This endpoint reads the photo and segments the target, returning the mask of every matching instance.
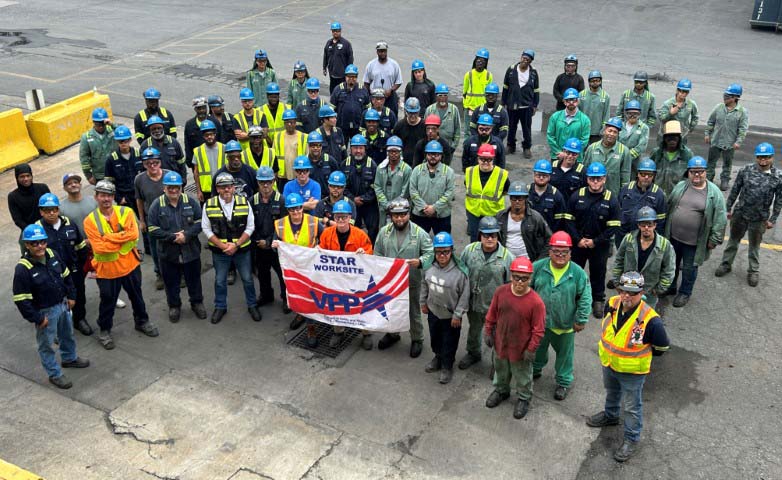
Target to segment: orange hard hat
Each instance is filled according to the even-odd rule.
[[[572,241],[571,236],[567,233],[563,231],[557,231],[551,236],[549,244],[550,246],[559,247],[572,247]]]
[[[531,262],[528,258],[523,256],[519,256],[512,261],[510,268],[510,272],[529,273],[533,273],[533,266]]]
[[[429,114],[425,119],[424,125],[433,125],[440,126],[441,124],[441,120],[439,116],[435,114]]]
[[[479,148],[477,152],[477,156],[482,157],[489,157],[494,158],[495,156],[495,147],[492,145],[488,144],[484,144],[479,147]]]

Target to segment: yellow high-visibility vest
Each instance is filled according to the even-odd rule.
[[[613,296],[609,301],[609,305],[614,309],[613,313],[605,316],[602,323],[602,335],[598,345],[600,358],[602,365],[620,373],[641,374],[649,373],[652,360],[652,345],[641,343],[649,321],[658,315],[643,301],[633,314],[626,320],[621,329],[616,331],[617,320],[621,307],[620,296]]]
[[[477,217],[494,216],[505,209],[505,198],[502,189],[503,185],[507,182],[508,174],[507,170],[495,166],[486,184],[482,186],[480,179],[480,170],[479,166],[473,166],[467,168],[465,175],[466,189],[465,200],[466,210]]]

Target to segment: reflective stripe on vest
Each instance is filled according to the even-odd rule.
[[[210,220],[220,221],[227,218],[219,202],[219,195],[211,198],[207,201],[205,208],[207,216]],[[232,220],[237,217],[248,217],[250,213],[250,208],[246,198],[241,196],[234,196],[233,201]],[[218,238],[221,242],[226,243],[231,242],[236,243],[240,238]],[[238,246],[242,248],[249,246],[251,242],[249,238],[244,242]],[[210,246],[217,247],[212,241],[207,241]]]
[[[620,373],[641,374],[649,373],[652,359],[652,345],[642,343],[644,334],[649,321],[656,316],[655,311],[644,302],[635,311],[625,322],[620,330],[616,333],[615,328],[621,306],[620,298],[616,296],[609,300],[609,305],[614,309],[613,313],[605,316],[602,325],[602,335],[598,345],[599,349],[599,355],[602,365]]]
[[[103,253],[94,252],[93,256],[96,262],[109,262],[118,260],[120,255],[127,255],[136,245],[136,240],[122,243],[119,252]],[[98,232],[102,237],[107,232],[114,233],[110,224],[100,212],[98,208],[92,212],[91,216],[96,225]],[[123,225],[128,215],[132,213],[131,209],[127,207],[113,205],[114,214],[117,218],[119,231],[123,231]]]
[[[311,215],[305,214],[305,218],[301,225],[299,232],[294,234],[290,221],[290,216],[284,217],[275,221],[275,228],[278,236],[283,242],[297,245],[305,247],[314,248],[316,244],[317,222],[317,218]]]
[[[243,109],[241,112],[234,114],[234,118],[238,121],[241,130],[246,133],[249,131],[249,125]],[[254,106],[253,110],[252,121],[252,125],[257,126],[261,126],[261,119],[262,113],[260,108]],[[239,140],[240,143],[243,149],[249,149],[250,144],[248,139],[243,140]]]
[[[273,144],[275,158],[278,168],[277,174],[279,178],[286,178],[285,167],[285,131],[275,133]],[[296,132],[297,138],[297,156],[307,155],[307,135],[298,131]]]
[[[478,166],[472,166],[467,169],[465,176],[466,183],[465,204],[467,211],[478,217],[490,216],[494,216],[505,209],[505,199],[502,191],[502,187],[508,179],[508,171],[498,167],[494,167],[490,176],[485,185],[481,186],[480,175],[480,170]]]
[[[273,159],[272,156],[271,148],[263,144],[264,148],[261,163],[257,164],[254,156],[251,149],[245,149],[242,151],[242,155],[241,162],[251,167],[255,172],[262,166],[266,166],[272,168]]]
[[[283,112],[290,107],[282,103],[279,103],[276,112],[276,116],[272,115],[271,111],[267,104],[263,105],[262,112],[263,116],[266,118],[268,129],[268,134],[272,135],[284,130],[284,121],[282,120]]]
[[[198,170],[198,182],[203,193],[210,193],[212,190],[212,175],[211,168],[206,150],[206,145],[205,143],[193,150]],[[221,169],[224,164],[225,155],[224,150],[224,145],[220,142],[216,142],[217,148],[217,170]]]

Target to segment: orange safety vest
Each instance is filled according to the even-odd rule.
[[[93,227],[101,238],[107,233],[126,232],[125,223],[132,216],[129,232],[137,229],[134,211],[128,207],[114,205],[112,218],[108,222],[98,208],[94,211],[84,220],[85,232],[88,237],[93,233],[93,238],[88,238],[93,248],[93,258],[91,263],[98,277],[110,279],[121,277],[133,271],[139,264],[139,260],[136,250],[137,237],[121,244],[119,250],[114,252],[99,252],[95,249],[102,240],[94,237]]]
[[[659,315],[648,305],[642,301],[630,317],[626,320],[621,329],[616,330],[617,321],[621,305],[620,296],[615,296],[609,299],[609,304],[614,311],[604,317],[602,324],[602,335],[598,345],[599,349],[599,355],[602,365],[620,373],[641,374],[649,374],[652,358],[652,344],[643,344],[643,337],[649,321]]]

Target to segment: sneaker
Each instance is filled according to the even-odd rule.
[[[489,396],[486,401],[485,404],[487,408],[494,408],[504,401],[508,399],[510,395],[510,392],[501,393],[497,390],[494,390]]]
[[[600,428],[608,426],[614,426],[619,425],[619,417],[611,418],[606,415],[604,410],[587,418],[586,423],[588,426],[593,427]]]
[[[374,345],[372,335],[370,334],[363,334],[362,337],[361,348],[367,351],[368,351],[372,350]]]
[[[413,341],[412,340],[409,354],[411,358],[416,358],[420,356],[422,352],[422,341]]]
[[[164,289],[164,283],[162,277],[158,274],[156,278],[155,285],[156,290],[158,290],[159,291]]]
[[[430,362],[426,364],[425,368],[425,372],[430,373],[436,372],[441,370],[442,366],[440,360],[438,356],[434,356]]]
[[[87,368],[90,364],[89,360],[81,358],[82,357],[78,357],[71,361],[63,361],[61,364],[62,368]]]
[[[181,308],[179,307],[170,307],[169,310],[168,314],[168,318],[171,323],[175,323],[179,322],[181,314]]]
[[[103,347],[103,348],[107,350],[111,350],[115,348],[115,343],[114,345],[113,339],[109,331],[101,331],[97,338],[100,343]]]
[[[729,180],[727,179],[721,179],[720,184],[720,190],[723,191],[727,191],[729,188]]]
[[[136,330],[141,332],[149,337],[155,337],[159,336],[159,332],[157,327],[151,321],[147,320],[146,322],[140,325],[136,325],[135,328]]]
[[[462,357],[458,364],[458,367],[461,371],[469,368],[473,365],[480,362],[482,357],[476,356],[470,353],[468,353]]]
[[[724,276],[732,270],[732,266],[726,263],[721,263],[714,273],[716,277],[722,277]]]
[[[688,295],[683,294],[679,293],[680,294],[677,294],[673,301],[673,306],[677,308],[679,308],[683,307],[688,303],[690,296]]]
[[[554,398],[559,401],[560,401],[564,400],[567,396],[569,391],[569,388],[561,386],[557,386],[554,393]]]
[[[201,303],[191,304],[191,310],[193,311],[197,318],[202,319],[206,319],[207,317],[207,313],[203,304]]]
[[[527,415],[529,407],[529,400],[518,399],[513,412],[513,417],[517,419],[522,419]]]
[[[329,347],[332,348],[337,348],[342,342],[344,338],[344,332],[333,332],[329,340]]]
[[[123,300],[118,298],[116,302],[116,307],[122,309],[126,307],[126,303]]]
[[[638,450],[639,442],[634,442],[624,438],[622,445],[615,451],[613,456],[616,461],[621,463],[626,461],[632,457]]]
[[[447,384],[451,382],[453,375],[453,370],[449,368],[444,368],[440,371],[439,378],[439,383],[442,384]]]
[[[74,328],[83,334],[83,335],[88,336],[92,335],[95,332],[85,318],[74,322]]]
[[[56,386],[57,388],[64,389],[70,389],[72,386],[72,382],[65,377],[65,375],[61,375],[58,377],[49,377],[49,382]]]
[[[229,271],[227,275],[227,284],[230,285],[234,285],[236,280],[236,272],[234,271]]]
[[[757,272],[749,272],[747,276],[747,281],[749,286],[754,287],[758,286],[759,280],[759,273]]]
[[[295,330],[299,328],[305,323],[306,319],[306,318],[299,314],[297,314],[292,320],[289,325],[289,329],[291,330]]]
[[[378,349],[383,350],[387,349],[394,345],[395,343],[399,342],[401,338],[399,334],[391,333],[387,333],[378,341]]]

